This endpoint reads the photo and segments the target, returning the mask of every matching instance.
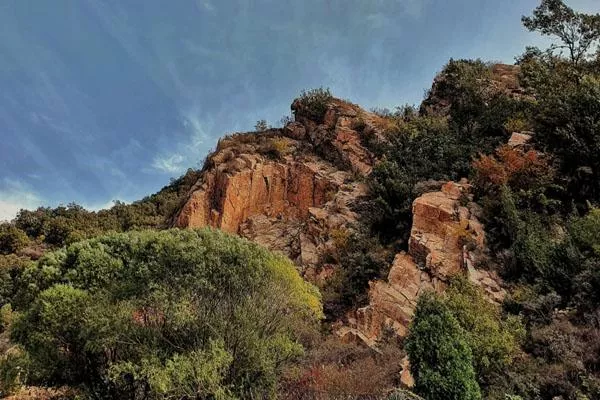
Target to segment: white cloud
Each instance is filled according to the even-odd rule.
[[[199,1],[199,4],[202,4],[203,8],[210,12],[215,12],[216,10],[214,6],[210,1],[206,0],[202,1]]]
[[[111,209],[114,205],[114,201],[118,199],[107,201],[103,203],[89,204],[82,204],[82,208],[83,206],[86,210],[93,211],[97,211]],[[124,202],[127,203],[129,202]]]
[[[173,175],[184,173],[189,168],[195,166],[208,149],[205,145],[210,138],[208,126],[212,126],[212,122],[206,122],[201,120],[194,111],[190,111],[183,114],[183,126],[189,135],[187,140],[176,145],[175,150],[169,153],[160,154],[153,159],[152,168],[161,172]]]
[[[19,182],[13,180],[5,179],[1,182],[0,189],[0,221],[7,221],[12,220],[20,209],[34,209],[42,205],[43,203],[42,199],[33,191],[29,189]]]
[[[162,172],[172,174],[180,172],[183,167],[183,164],[185,160],[184,156],[176,153],[176,154],[167,155],[159,156],[154,159],[152,163],[152,167]]]

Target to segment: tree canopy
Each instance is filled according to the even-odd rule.
[[[206,229],[194,231],[133,232],[109,235],[73,244],[67,248],[46,255],[36,263],[26,267],[18,284],[16,307],[18,312],[11,329],[12,340],[22,346],[30,360],[29,381],[53,385],[61,384],[82,385],[91,393],[103,393],[120,398],[197,398],[201,399],[268,398],[274,395],[278,376],[284,364],[302,353],[301,337],[321,316],[320,298],[315,288],[303,281],[290,261],[247,241],[216,231]]]

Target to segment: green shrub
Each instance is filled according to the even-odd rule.
[[[517,317],[502,318],[498,307],[489,302],[480,288],[473,285],[464,278],[456,277],[451,283],[447,291],[444,302],[465,332],[465,338],[467,343],[472,350],[473,356],[473,364],[480,385],[484,388],[490,384],[496,376],[501,375],[511,364],[520,351],[520,343],[524,340],[525,329]]]
[[[481,393],[472,364],[472,354],[463,330],[450,311],[434,293],[426,293],[420,296],[406,342],[406,349],[410,359],[411,372],[415,380],[415,392],[429,400],[462,400],[481,399]]]
[[[282,159],[292,151],[292,147],[290,142],[288,139],[281,137],[275,137],[270,139],[267,146],[267,154],[271,155],[277,159]]]
[[[20,298],[34,300],[18,302],[22,310],[11,330],[12,339],[25,349],[31,360],[30,383],[82,385],[90,390],[117,398],[129,398],[144,391],[149,398],[177,397],[266,398],[274,394],[278,377],[284,365],[302,353],[301,336],[313,327],[322,313],[317,289],[304,282],[291,262],[244,240],[215,231],[206,229],[195,231],[132,232],[125,234],[114,234],[72,244],[67,248],[47,255],[23,272],[19,285]]]
[[[298,100],[300,108],[295,111],[300,113],[302,115],[319,122],[322,122],[329,104],[333,97],[329,89],[321,87],[309,90],[304,90]]]
[[[337,263],[341,266],[328,281],[324,289],[325,302],[324,306],[329,317],[337,318],[350,308],[364,306],[368,301],[368,287],[371,280],[383,278],[387,274],[392,254],[384,249],[376,238],[363,231],[350,232],[342,231],[335,231],[331,233],[338,246],[332,256],[334,259],[324,261]]]
[[[0,223],[0,255],[5,255],[17,252],[23,248],[27,245],[29,241],[27,235],[21,230],[13,224],[5,223]]]

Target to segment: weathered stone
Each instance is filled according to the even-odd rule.
[[[357,218],[351,207],[357,198],[365,193],[366,186],[355,179],[355,172],[366,176],[371,170],[374,160],[370,152],[361,145],[361,132],[354,130],[358,118],[364,119],[366,126],[375,131],[378,117],[344,101],[333,99],[329,105],[324,121],[311,120],[302,114],[281,130],[272,130],[260,134],[236,135],[223,139],[217,151],[209,157],[206,169],[198,183],[192,189],[187,200],[173,220],[173,226],[190,228],[210,226],[242,235],[271,249],[282,251],[305,269],[316,267],[325,251],[332,249],[328,238],[330,230],[349,227]],[[287,146],[297,151],[277,160],[260,153],[261,143],[272,143],[272,138],[283,137]],[[299,107],[296,101],[292,107]]]
[[[466,205],[461,205],[461,200],[469,196],[470,186],[465,180],[459,183],[449,182],[443,185],[440,191],[427,193],[416,199],[413,204],[413,224],[409,241],[409,253],[401,253],[396,256],[386,281],[370,282],[369,305],[358,310],[349,320],[350,329],[344,333],[367,338],[369,343],[374,343],[380,336],[384,328],[389,328],[402,337],[406,335],[418,298],[423,291],[430,290],[438,292],[444,291],[450,278],[458,274],[463,274],[472,282],[482,287],[490,300],[494,302],[501,302],[505,294],[496,275],[487,271],[480,271],[474,268],[474,262],[486,243],[483,227]],[[475,248],[469,249],[468,243]]]
[[[513,132],[508,142],[509,147],[520,147],[524,146],[530,142],[532,138],[530,132]]]

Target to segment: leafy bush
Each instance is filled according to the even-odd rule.
[[[528,121],[525,117],[521,115],[522,116],[517,116],[509,119],[505,122],[504,127],[505,130],[510,133],[519,132],[529,131],[532,129],[532,125],[530,121]]]
[[[13,254],[9,255],[0,255],[0,307],[10,303],[13,299],[16,290],[15,283],[18,281],[21,274],[29,262],[28,258],[19,257]]]
[[[333,97],[329,89],[321,87],[309,90],[304,90],[297,101],[298,107],[295,111],[296,113],[314,120],[318,122],[322,122],[329,104]]]
[[[28,237],[56,248],[112,231],[120,232],[135,229],[164,228],[168,226],[173,215],[181,205],[192,186],[196,183],[200,176],[200,171],[189,169],[186,174],[172,182],[157,193],[131,204],[127,204],[117,201],[112,208],[95,212],[91,212],[74,203],[54,208],[41,207],[34,211],[20,210],[13,222],[15,227],[25,233]],[[2,243],[2,236],[0,232],[0,246]]]
[[[377,239],[362,231],[349,232],[345,231],[333,231],[332,236],[339,246],[335,249],[334,260],[324,260],[337,263],[342,267],[336,271],[334,276],[326,284],[324,290],[324,305],[327,315],[335,320],[351,307],[357,307],[365,305],[368,300],[367,290],[369,286],[369,282],[375,279],[383,278],[388,271],[392,254],[384,249]]]
[[[281,137],[273,137],[268,143],[267,153],[271,155],[277,159],[281,159],[287,155],[292,151],[292,147],[288,139]]]
[[[443,301],[464,331],[466,341],[473,353],[473,365],[480,385],[484,388],[490,385],[495,377],[502,374],[508,368],[520,351],[520,345],[525,335],[524,327],[516,317],[502,318],[498,308],[488,301],[480,288],[471,284],[464,278],[456,278],[452,281]]]
[[[211,230],[187,231],[170,231],[115,234],[73,244],[67,248],[47,255],[23,273],[19,288],[22,298],[34,298],[22,303],[21,316],[13,323],[12,338],[26,350],[32,362],[30,374],[32,383],[83,385],[91,390],[122,398],[161,398],[165,396],[230,398],[269,397],[274,393],[278,376],[283,365],[302,353],[301,336],[321,315],[318,292],[302,280],[289,260],[272,254],[249,242]]]
[[[472,355],[471,350],[464,336],[464,331],[445,304],[433,293],[426,293],[420,296],[406,342],[406,349],[409,356],[412,374],[415,380],[415,392],[429,400],[438,400],[481,399],[481,393],[472,364]]]
[[[12,224],[6,223],[0,223],[0,255],[6,255],[16,253],[28,244],[29,241],[27,235],[21,230]]]

